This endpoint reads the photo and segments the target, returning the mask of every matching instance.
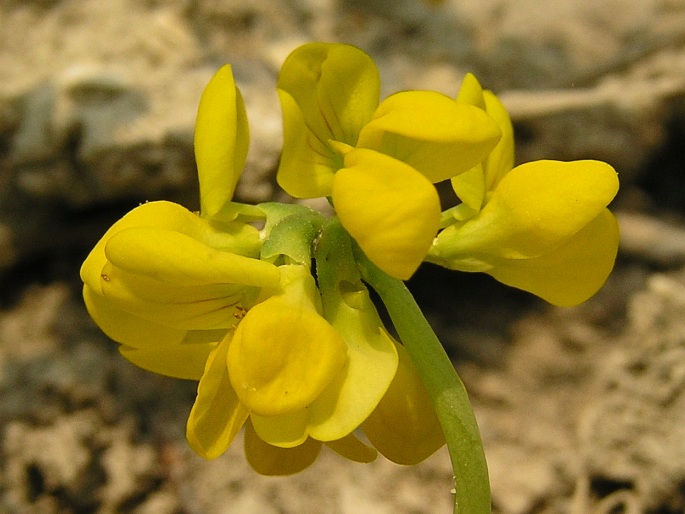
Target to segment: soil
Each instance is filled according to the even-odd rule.
[[[250,157],[238,194],[243,202],[285,198],[273,181],[280,142],[279,108],[273,89],[279,64],[292,48],[308,40],[341,40],[365,48],[379,64],[385,93],[404,88],[430,88],[454,95],[465,71],[474,71],[486,86],[498,92],[511,111],[519,143],[518,160],[598,158],[617,168],[623,187],[612,209],[618,214],[623,238],[616,269],[600,293],[579,307],[560,309],[480,275],[455,273],[424,265],[409,283],[469,390],[481,429],[490,471],[495,514],[672,514],[685,512],[685,139],[685,3],[679,0],[561,0],[541,5],[533,0],[403,1],[359,0],[203,0],[99,2],[95,0],[0,1],[0,272],[0,513],[249,514],[253,513],[410,514],[451,512],[451,467],[444,449],[417,467],[400,467],[381,458],[368,465],[351,463],[326,450],[311,468],[291,478],[257,476],[245,462],[239,440],[220,458],[207,462],[191,452],[184,438],[185,425],[197,384],[149,374],[127,363],[88,317],[81,301],[78,269],[88,250],[111,223],[140,201],[165,197],[193,208],[197,198],[192,149],[192,123],[201,89],[218,65],[231,61],[246,100],[252,130]]]

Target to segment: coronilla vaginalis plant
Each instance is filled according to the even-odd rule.
[[[206,87],[199,105],[194,141],[200,188],[200,212],[192,212],[174,202],[158,201],[142,204],[117,221],[96,245],[82,266],[83,294],[90,315],[130,362],[155,373],[198,381],[197,397],[187,420],[187,440],[196,453],[211,460],[223,454],[244,426],[244,455],[258,474],[291,475],[313,464],[323,445],[352,461],[367,463],[381,455],[399,464],[418,464],[447,443],[455,474],[455,512],[474,514],[490,512],[489,480],[478,428],[465,390],[433,331],[403,283],[425,261],[455,270],[486,273],[504,283],[530,292],[558,306],[575,305],[594,295],[607,279],[616,258],[619,234],[616,220],[607,207],[619,189],[617,175],[609,164],[588,160],[569,162],[542,160],[515,166],[513,128],[503,104],[469,73],[454,98],[432,91],[402,91],[381,100],[379,74],[372,58],[357,48],[342,44],[314,43],[299,47],[285,60],[276,85],[283,113],[283,148],[276,180],[295,199],[327,197],[335,215],[321,213],[297,203],[249,205],[232,201],[248,152],[248,122],[242,98],[229,65],[220,69]],[[398,340],[386,329],[368,293],[373,288],[389,312]],[[450,184],[460,203],[443,209],[435,186],[443,181]]]

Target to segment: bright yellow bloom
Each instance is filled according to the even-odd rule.
[[[249,206],[238,207],[230,202],[245,161],[248,137],[242,100],[233,80],[230,67],[226,66],[217,73],[206,88],[199,107],[196,131],[196,151],[200,183],[202,211],[199,215],[171,202],[151,202],[139,206],[111,227],[97,244],[82,266],[83,294],[89,313],[107,335],[121,344],[120,351],[127,359],[148,370],[180,378],[199,379],[210,352],[236,322],[236,317],[253,304],[261,289],[279,286],[280,274],[274,265],[258,260],[261,244],[259,233],[254,227],[236,220],[237,216],[261,212]]]
[[[253,227],[237,222],[211,224],[177,204],[166,202],[150,202],[142,205],[132,211],[110,228],[88,256],[81,269],[86,305],[92,317],[109,337],[123,345],[120,350],[125,357],[142,367],[163,374],[182,378],[199,379],[209,352],[236,321],[235,316],[251,305],[262,287],[276,287],[280,274],[275,266],[254,258],[259,252],[259,235]]]
[[[339,225],[335,227],[330,223],[319,244],[316,256],[317,270],[325,315],[348,343],[349,366],[345,379],[345,394],[340,396],[339,404],[348,403],[350,412],[355,412],[354,423],[360,423],[372,444],[387,458],[395,462],[404,464],[421,462],[444,444],[444,438],[426,390],[404,348],[393,339],[384,328],[354,261],[350,238]]]
[[[458,103],[439,93],[427,91],[413,91],[398,93],[379,103],[380,82],[377,69],[370,57],[357,48],[340,44],[313,43],[297,48],[284,62],[277,86],[284,116],[284,147],[277,178],[279,183],[289,194],[299,198],[330,196],[342,223],[371,260],[389,274],[401,279],[409,278],[422,261],[438,228],[440,213],[439,198],[432,184],[449,178],[470,168],[482,160],[498,141],[500,133],[496,123],[481,109]]]
[[[355,147],[361,130],[371,119],[378,105],[380,96],[380,79],[375,65],[369,56],[360,50],[346,45],[322,43],[313,43],[298,47],[283,63],[277,85],[277,89],[283,112],[284,126],[284,138],[283,151],[277,177],[278,182],[285,191],[298,198],[310,198],[330,195],[334,172],[343,166],[342,158],[328,141],[335,141]]]
[[[359,328],[359,316],[349,312],[341,326],[339,317],[332,325],[322,317],[321,297],[307,265],[285,265],[278,268],[281,274],[280,289],[251,309],[239,323],[211,353],[198,387],[198,396],[188,420],[187,430],[188,440],[198,454],[212,459],[223,453],[249,418],[244,447],[248,460],[259,472],[266,474],[286,474],[296,472],[312,463],[323,443],[349,459],[365,462],[375,459],[375,451],[358,441],[352,433],[375,408],[395,375],[397,356],[389,336],[366,321],[365,328],[374,330],[390,344],[381,346],[371,334],[367,337]]]
[[[427,260],[458,270],[486,272],[503,283],[529,291],[556,305],[574,305],[586,300],[602,286],[612,269],[617,252],[619,235],[616,219],[606,208],[618,191],[618,176],[609,164],[596,161],[537,161],[513,167],[513,131],[506,110],[491,92],[482,90],[475,78],[470,75],[465,79],[457,101],[470,103],[486,111],[499,123],[503,137],[487,159],[472,169],[452,179],[452,186],[463,203],[443,215],[444,230],[439,234],[430,250]]]

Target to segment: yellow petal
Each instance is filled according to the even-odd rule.
[[[311,43],[299,47],[289,55],[282,66],[277,86],[281,90],[287,92],[301,109],[307,125],[320,140],[325,142],[331,139],[349,144],[354,146],[362,126],[367,123],[378,105],[380,92],[380,79],[375,65],[370,57],[358,48],[349,45],[334,43]]]
[[[340,166],[342,162],[333,149],[320,139],[308,128],[303,114],[293,97],[280,89],[278,92],[283,112],[283,149],[277,174],[277,181],[280,187],[290,195],[297,198],[312,198],[330,195],[331,184],[334,173]]]
[[[281,276],[279,298],[285,303],[297,308],[302,308],[317,313],[321,313],[321,300],[320,293],[315,280],[311,273],[311,269],[309,265],[283,265],[278,267]]]
[[[328,196],[330,188],[330,175],[343,165],[341,161],[328,145],[329,139],[355,146],[362,126],[368,122],[379,102],[380,80],[375,65],[369,56],[357,48],[348,45],[332,43],[311,43],[300,47],[290,54],[282,66],[278,82],[278,88],[284,116],[284,147],[278,174],[278,182],[289,194],[299,197]]]
[[[127,228],[143,226],[171,228],[176,225],[179,218],[183,218],[191,213],[181,206],[170,202],[150,202],[141,205],[131,211],[109,228],[90,253],[82,265],[80,272],[82,281],[95,291],[101,293],[100,285],[102,269],[108,261],[105,252],[105,245],[113,235]]]
[[[194,141],[200,186],[201,210],[203,217],[210,218],[219,212],[226,203],[231,201],[237,183],[245,163],[249,143],[248,124],[242,97],[234,82],[232,71],[230,65],[225,65],[215,74],[206,87],[201,98],[197,116]]]
[[[211,351],[216,347],[216,343],[207,343],[203,344],[187,344],[171,345],[155,348],[136,348],[125,346],[118,347],[121,355],[137,366],[152,372],[176,378],[194,380],[200,380],[204,372],[205,364]]]
[[[252,413],[250,417],[253,427],[259,438],[270,445],[282,448],[292,448],[302,444],[308,439],[308,420],[309,416],[307,407],[296,411],[274,416],[262,416]]]
[[[116,234],[126,229],[143,227],[150,228],[158,228],[181,233],[216,249],[253,257],[258,257],[260,245],[259,235],[255,228],[243,223],[224,223],[218,227],[207,222],[178,204],[163,201],[145,203],[132,210],[114,224],[103,236],[90,253],[81,268],[81,279],[94,290],[100,292],[101,273],[107,261],[105,253],[105,248],[110,239]]]
[[[376,150],[409,164],[434,183],[442,181],[464,172],[482,161],[495,146],[502,135],[494,120],[482,110],[474,106],[459,103],[440,93],[429,91],[408,91],[394,94],[383,101],[375,113],[373,118],[362,130],[359,137],[358,147]]]
[[[615,171],[608,164],[596,161],[534,161],[517,167],[504,176],[492,197],[480,213],[459,227],[451,226],[441,232],[431,251],[431,259],[437,256],[437,262],[445,262],[448,267],[470,271],[486,271],[499,259],[523,259],[537,257],[551,252],[580,230],[598,215],[614,197],[618,189],[618,179]]]
[[[501,132],[502,136],[496,146],[484,161],[482,170],[485,174],[485,180],[486,190],[493,190],[504,175],[514,167],[514,142],[513,127],[509,115],[501,101],[490,91],[483,89],[474,75],[468,73],[464,78],[457,99],[458,103],[473,105],[485,111],[495,121]],[[458,190],[457,195],[465,201]]]
[[[511,170],[514,166],[514,133],[512,124],[509,115],[501,101],[491,92],[486,90],[484,93],[485,107],[487,114],[493,118],[502,132],[502,137],[496,146],[487,157],[484,163],[484,169],[486,177],[486,186],[487,190],[494,190],[498,185],[503,176]]]
[[[467,73],[464,77],[458,94],[456,100],[459,103],[472,105],[481,109],[484,110],[486,109],[482,86],[475,76],[471,73]]]
[[[414,273],[422,261],[437,231],[440,219],[440,202],[434,186],[422,175],[406,164],[385,155],[369,150],[357,149],[349,152],[345,159],[346,168],[339,171],[334,178],[332,197],[339,218],[344,227],[357,242],[368,258],[387,273],[405,281]]]
[[[130,273],[119,268],[114,267],[111,263],[107,263],[102,270],[101,278],[107,282],[101,286],[105,292],[108,285],[119,280],[124,282],[127,289],[132,295],[144,301],[160,303],[160,306],[187,303],[206,302],[221,299],[232,298],[234,302],[240,299],[240,293],[246,286],[230,283],[221,283],[193,285],[184,285],[159,280],[140,274]]]
[[[241,404],[230,382],[226,365],[226,355],[231,342],[230,333],[212,352],[207,360],[204,373],[198,385],[198,395],[189,416],[187,423],[187,439],[192,449],[204,458],[211,459],[218,457],[228,448],[247,418],[249,413],[247,409]]]
[[[114,266],[130,273],[143,275],[161,281],[182,285],[198,285],[222,283],[231,283],[259,287],[271,287],[279,285],[280,276],[276,267],[266,262],[210,247],[191,237],[176,231],[144,227],[135,227],[120,231],[110,238],[105,247],[105,255]]]
[[[254,413],[264,416],[272,416],[292,412],[308,406],[333,379],[346,361],[346,346],[332,326],[313,310],[303,306],[295,306],[279,297],[273,297],[252,308],[237,327],[235,337],[228,353],[228,365],[231,381],[241,401]]]
[[[321,443],[312,439],[308,439],[300,445],[293,448],[280,448],[269,444],[261,440],[252,427],[248,422],[245,432],[244,441],[245,454],[248,462],[255,471],[263,475],[272,476],[289,475],[297,473],[305,469],[315,461],[321,449]]]
[[[413,465],[423,461],[445,444],[444,437],[427,392],[416,369],[403,346],[397,345],[399,360],[397,373],[390,387],[376,409],[362,425],[363,430],[375,448],[390,460],[399,464]]]
[[[105,298],[115,306],[142,318],[170,327],[185,330],[209,330],[228,329],[235,325],[242,312],[242,291],[215,296],[216,287],[197,285],[193,294],[197,298],[190,300],[174,302],[172,292],[166,297],[165,290],[155,290],[139,292],[135,274],[126,273],[108,264],[103,270],[102,290]],[[173,290],[173,284],[169,284],[167,290]],[[250,290],[251,295],[258,292]],[[155,297],[156,292],[159,296]]]
[[[483,205],[487,190],[486,186],[485,173],[482,161],[469,170],[451,178],[452,187],[459,198],[469,209],[466,209],[469,218],[475,212],[479,211]],[[464,78],[456,99],[457,103],[472,105],[485,111],[485,101],[483,95],[483,90],[479,82],[473,74],[467,73]],[[466,210],[461,207],[460,211]],[[465,219],[464,215],[459,218]]]
[[[605,208],[598,216],[561,246],[548,254],[531,259],[504,260],[487,272],[502,283],[534,293],[554,305],[563,306],[575,305],[583,302],[595,294],[605,282],[614,266],[619,240],[619,228],[615,217]]]
[[[341,439],[324,443],[328,446],[328,447],[340,455],[351,461],[363,463],[369,463],[374,461],[377,456],[377,451],[363,443],[356,437],[352,434],[351,434]]]
[[[199,380],[208,352],[225,334],[225,330],[214,331],[210,330],[189,331],[175,328],[160,324],[153,320],[145,319],[120,309],[103,296],[97,294],[86,285],[83,291],[84,300],[89,313],[104,333],[113,340],[124,345],[120,350],[127,359],[145,369],[169,376]],[[180,354],[187,352],[185,356],[179,357],[179,367],[171,363],[162,368],[162,359],[155,356],[166,352]]]
[[[309,433],[311,437],[323,441],[337,440],[346,436],[356,429],[372,412],[387,390],[395,375],[398,359],[393,340],[385,330],[367,291],[363,289],[349,289],[350,282],[341,282],[335,291],[324,291],[324,303],[326,312],[334,312],[329,321],[342,337],[347,345],[348,361],[335,379],[309,407]]]
[[[482,208],[487,190],[486,189],[485,175],[482,163],[480,163],[469,170],[461,174],[451,178],[451,183],[455,192],[464,205],[469,206],[469,212],[476,213]]]
[[[118,308],[110,301],[87,285],[84,285],[83,296],[89,314],[107,336],[119,343],[134,347],[141,347],[179,344],[185,336],[187,331],[162,325],[154,321],[147,320]]]

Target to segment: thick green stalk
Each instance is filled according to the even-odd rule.
[[[431,398],[446,439],[454,473],[455,487],[455,514],[491,514],[490,490],[487,466],[479,430],[466,390],[443,347],[404,283],[391,277],[371,263],[358,248],[356,254],[364,280],[378,293],[385,305],[401,340],[419,372]]]

